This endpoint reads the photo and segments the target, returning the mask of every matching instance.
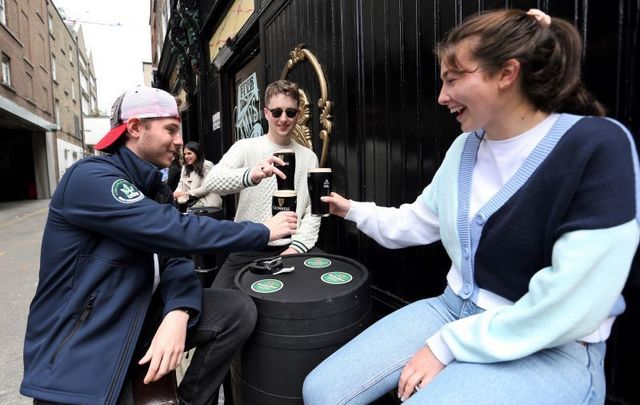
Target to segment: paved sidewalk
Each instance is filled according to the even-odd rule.
[[[21,405],[32,404],[31,400],[18,394],[23,371],[22,350],[28,308],[37,285],[41,239],[48,209],[49,200],[29,200],[17,202],[0,203],[0,274],[2,278],[0,284],[0,340],[3,346],[0,352],[0,385],[0,405]]]

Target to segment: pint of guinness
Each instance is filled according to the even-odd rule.
[[[285,165],[284,166],[276,165],[278,169],[282,171],[286,175],[286,179],[282,179],[276,175],[277,185],[278,190],[294,190],[295,188],[294,184],[295,174],[295,153],[293,149],[280,149],[275,152],[274,155],[284,161]]]
[[[278,190],[273,193],[272,202],[272,215],[276,215],[278,213],[282,211],[296,211],[297,197],[297,193],[292,190]]]
[[[311,211],[312,215],[325,217],[329,215],[329,204],[321,201],[320,197],[330,195],[332,188],[332,170],[329,168],[315,168],[309,170],[307,179],[311,205]]]

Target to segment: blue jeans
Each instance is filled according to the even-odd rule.
[[[606,348],[605,343],[584,345],[578,342],[572,342],[562,346],[540,351],[522,359],[497,363],[468,363],[453,361],[426,386],[407,400],[405,404],[559,404],[603,404],[605,398],[604,357]],[[484,311],[472,302],[459,297],[448,287],[441,296],[416,302],[396,311],[375,323],[324,361],[307,376],[303,388],[304,403],[310,405],[366,404],[373,401],[391,390],[397,391],[399,376],[408,360],[425,344],[425,340],[447,323]]]

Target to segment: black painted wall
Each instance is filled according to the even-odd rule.
[[[330,153],[327,165],[333,168],[336,190],[349,198],[394,206],[414,201],[434,174],[451,142],[459,133],[459,127],[447,110],[435,103],[440,86],[439,68],[431,50],[445,32],[465,17],[479,10],[506,7],[528,8],[537,7],[573,22],[585,38],[584,81],[606,106],[610,115],[627,125],[637,137],[640,133],[639,62],[640,1],[634,0],[515,1],[409,0],[256,0],[256,15],[237,37],[238,47],[232,59],[219,73],[209,66],[200,84],[201,117],[200,136],[210,138],[208,153],[215,162],[232,142],[229,128],[234,75],[251,54],[259,54],[264,64],[265,85],[279,77],[291,50],[302,42],[322,62],[329,85],[329,98],[334,104]],[[364,263],[370,270],[378,314],[382,314],[408,302],[441,292],[449,262],[440,245],[391,251],[381,247],[360,233],[350,222],[327,217],[323,222],[320,246],[329,252],[352,257]],[[639,380],[640,336],[631,327],[640,322],[638,283],[628,287],[629,309],[618,321],[610,342],[607,363],[609,404],[640,404],[640,391],[632,385]],[[201,1],[203,48],[230,1]],[[289,76],[309,91],[313,106],[320,95],[315,75],[309,65],[299,65]],[[214,133],[208,128],[212,112],[222,111],[223,129]],[[313,146],[319,156],[321,143],[317,137]],[[316,136],[320,128],[316,119],[312,128]]]

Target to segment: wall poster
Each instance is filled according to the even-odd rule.
[[[237,106],[235,107],[236,117],[235,123],[236,131],[236,141],[242,139],[262,136],[264,132],[261,124],[262,110],[260,100],[260,94],[258,86],[256,73],[255,72],[237,85]]]

